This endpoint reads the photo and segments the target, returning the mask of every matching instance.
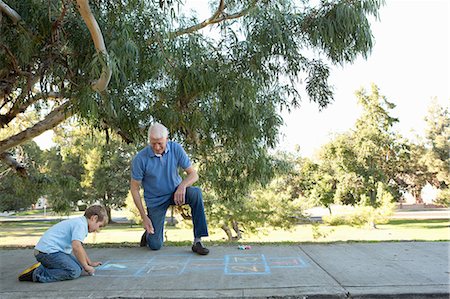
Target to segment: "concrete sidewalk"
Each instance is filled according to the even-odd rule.
[[[31,249],[9,250],[0,250],[1,269],[0,274],[0,298],[269,298],[449,298],[449,242],[400,242],[392,243],[310,244],[270,246],[257,245],[248,250],[239,250],[234,246],[212,246],[209,256],[200,256],[193,254],[188,247],[165,247],[158,251],[152,251],[145,248],[123,248],[87,249],[92,260],[100,260],[105,263],[97,269],[95,276],[84,276],[76,280],[45,284],[18,281],[16,275],[35,261]]]

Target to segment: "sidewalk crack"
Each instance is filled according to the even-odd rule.
[[[341,284],[334,276],[318,263],[317,263],[313,257],[309,254],[299,245],[298,244],[299,249],[318,267],[323,271],[330,277],[341,287],[344,292],[346,298],[351,298],[351,296],[350,292],[346,289],[346,287]]]

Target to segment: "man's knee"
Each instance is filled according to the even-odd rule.
[[[153,250],[157,250],[161,249],[162,245],[162,242],[153,240],[152,240],[148,242],[148,247]]]
[[[200,188],[196,187],[190,187],[189,193],[191,201],[197,202],[202,200],[202,192]]]

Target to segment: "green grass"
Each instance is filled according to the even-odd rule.
[[[37,209],[35,210],[28,210],[15,213],[14,212],[14,216],[29,216],[38,215],[42,215],[44,214],[44,210],[42,209]],[[47,209],[46,212],[48,215],[52,213],[52,211],[51,209]]]
[[[314,226],[310,224],[298,225],[291,230],[260,229],[257,234],[248,235],[244,234],[243,239],[239,240],[240,243],[257,244],[284,244],[307,243],[352,242],[411,241],[450,241],[450,221],[446,219],[440,220],[392,220],[386,224],[378,225],[376,230],[365,227],[352,227],[345,225],[331,227],[324,225]],[[29,247],[34,246],[45,231],[56,222],[38,221],[23,221],[19,222],[4,222],[0,224],[0,247],[6,248]],[[85,242],[87,246],[102,247],[137,246],[144,229],[140,225],[118,224],[111,224],[98,233],[89,234]],[[166,228],[165,240],[167,245],[176,246],[184,246],[191,243],[192,236],[192,228],[178,228],[170,226]],[[222,230],[211,229],[208,240],[210,244],[238,244],[228,242]]]

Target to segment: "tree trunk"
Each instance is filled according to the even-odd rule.
[[[241,238],[241,232],[239,228],[238,222],[234,220],[232,222],[233,229],[236,233],[235,241],[236,240],[240,240]]]
[[[415,203],[418,204],[423,204],[423,198],[422,198],[420,190],[414,190],[413,193],[413,195],[415,199]]]
[[[232,241],[233,239],[232,233],[230,228],[225,224],[224,224],[220,227],[223,229],[226,234],[228,238],[228,241]]]
[[[108,224],[109,224],[113,223],[111,213],[111,208],[106,206],[105,207],[107,213],[108,219]]]

